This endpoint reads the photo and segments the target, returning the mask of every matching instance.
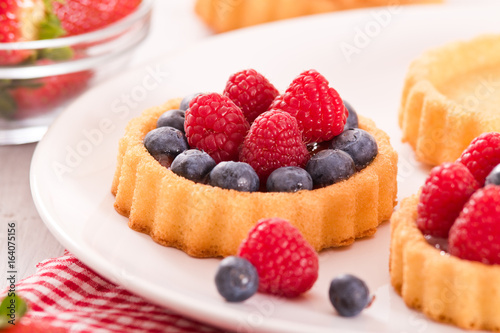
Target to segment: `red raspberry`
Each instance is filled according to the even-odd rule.
[[[248,122],[252,123],[257,116],[267,110],[274,99],[279,93],[278,91],[264,76],[253,69],[247,69],[231,75],[227,82],[223,94],[231,99],[237,106],[241,108]]]
[[[295,166],[304,167],[310,157],[309,153],[305,144],[303,143],[301,135],[296,119],[286,112],[279,110],[272,110],[265,112],[255,119],[244,141],[240,154],[240,161],[248,163],[252,166],[259,176],[261,184],[265,184],[266,181],[271,172],[283,166]]]
[[[466,166],[471,172],[481,186],[484,185],[485,179],[496,165],[500,164],[500,133],[492,132],[484,133],[474,139],[462,154],[458,161]]]
[[[238,150],[248,131],[249,125],[242,112],[228,97],[215,93],[208,94],[200,94],[193,99],[185,115],[185,131],[188,142],[191,147],[205,151],[218,163],[222,161],[238,160]]]
[[[463,259],[478,261],[487,264],[500,264],[500,187],[495,185],[489,185],[475,192],[466,204],[463,210],[453,226],[450,230],[449,237],[449,253]]]
[[[477,182],[467,168],[459,163],[445,163],[432,169],[422,189],[418,206],[418,211],[417,226],[424,234],[428,234],[437,237],[448,237],[449,230],[458,216],[464,205],[473,193],[479,186]]]
[[[324,76],[314,70],[310,70],[302,73],[291,83],[284,94],[277,97],[270,107],[270,109],[280,109],[289,113],[297,119],[302,132],[303,138],[306,143],[327,141],[343,132],[344,127],[348,114],[341,98],[335,89],[329,87],[329,83]]]
[[[239,247],[238,255],[250,261],[256,267],[259,277],[259,291],[271,294],[288,297],[294,297],[309,290],[317,280],[319,263],[317,253],[303,237],[299,231],[286,220],[278,218],[260,219],[255,226],[251,229],[248,236]]]

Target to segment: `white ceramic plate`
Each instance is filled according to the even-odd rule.
[[[32,191],[36,205],[47,226],[63,245],[89,266],[107,278],[148,299],[185,315],[216,326],[240,332],[264,331],[269,332],[457,332],[456,328],[431,322],[418,313],[408,309],[390,286],[388,268],[389,242],[389,224],[384,223],[374,237],[359,241],[347,248],[326,251],[320,254],[320,276],[313,289],[301,298],[286,300],[259,294],[241,304],[227,304],[217,293],[213,279],[219,259],[194,259],[177,250],[156,245],[148,236],[129,230],[126,219],[115,212],[110,187],[115,167],[118,142],[128,121],[146,107],[161,104],[170,98],[200,91],[222,91],[229,74],[251,66],[264,74],[282,91],[300,71],[313,68],[324,74],[343,97],[352,103],[360,114],[370,117],[391,136],[393,144],[400,154],[399,197],[403,198],[415,192],[429,170],[414,160],[412,151],[400,142],[400,132],[397,126],[397,112],[404,76],[410,61],[425,50],[449,41],[468,39],[485,32],[500,32],[499,7],[391,7],[324,15],[278,23],[218,36],[171,57],[158,60],[122,75],[90,91],[76,101],[53,125],[34,153],[31,172]],[[330,280],[339,273],[352,273],[366,280],[376,298],[372,306],[356,318],[347,319],[337,316],[329,303],[327,293]]]

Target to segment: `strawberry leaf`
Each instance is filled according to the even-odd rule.
[[[45,19],[40,23],[39,30],[39,34],[38,39],[50,39],[57,38],[64,35],[66,32],[63,28],[60,20],[54,13],[52,5],[52,0],[44,0],[45,6]]]
[[[48,59],[56,61],[60,61],[72,59],[74,55],[74,51],[69,47],[65,47],[61,48],[57,48],[43,49],[38,51],[38,59]]]
[[[26,302],[14,293],[9,293],[9,295],[3,299],[3,300],[0,304],[0,330],[14,324],[25,314],[27,310],[27,306]]]

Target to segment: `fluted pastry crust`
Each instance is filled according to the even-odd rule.
[[[486,265],[481,263],[461,259],[450,255],[437,249],[426,241],[423,235],[416,226],[418,195],[414,195],[403,200],[400,209],[395,212],[391,218],[391,240],[390,267],[391,283],[409,307],[418,309],[434,320],[447,323],[451,323],[461,328],[500,331],[500,265]]]
[[[399,124],[403,131],[402,139],[413,147],[419,160],[428,164],[435,165],[456,160],[475,137],[485,132],[500,131],[500,113],[498,107],[500,100],[500,35],[488,35],[464,42],[455,42],[427,52],[413,62],[409,68],[405,82],[399,115]]]
[[[384,132],[376,128],[371,120],[360,117],[360,126],[375,136],[380,152],[370,165],[347,180],[324,188],[294,193],[241,192],[195,183],[177,175],[162,166],[148,153],[143,144],[144,135],[155,127],[157,118],[165,111],[179,107],[179,100],[173,100],[160,107],[148,109],[128,124],[124,137],[120,140],[117,165],[111,192],[116,196],[114,206],[119,213],[128,217],[130,228],[150,235],[153,240],[163,245],[179,248],[194,257],[210,257],[234,255],[251,227],[262,217],[281,217],[291,221],[317,251],[326,248],[351,244],[357,238],[373,235],[380,223],[390,218],[396,201],[397,187],[396,179],[397,169],[397,154],[390,145],[389,138]]]

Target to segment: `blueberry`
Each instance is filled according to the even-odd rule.
[[[171,165],[171,170],[178,175],[193,181],[196,182],[204,182],[205,178],[209,173],[216,165],[216,163],[212,157],[208,154],[199,150],[195,149],[190,149],[183,152],[176,156]]]
[[[486,178],[485,182],[485,186],[488,185],[492,184],[495,185],[500,185],[500,164],[499,164],[492,170]]]
[[[331,281],[329,289],[329,297],[333,306],[340,315],[346,317],[350,317],[358,315],[369,304],[371,299],[368,287],[367,286],[364,281],[350,274],[345,274],[337,277]]]
[[[172,127],[161,127],[152,130],[145,135],[144,142],[144,146],[157,161],[164,166],[168,167],[172,161],[176,156],[189,148],[189,146],[186,138],[182,132]]]
[[[316,187],[324,187],[338,182],[347,179],[355,173],[355,166],[351,157],[346,153],[340,150],[327,149],[319,152],[311,157],[305,168],[307,172],[311,175],[313,182]]]
[[[266,186],[268,192],[296,192],[300,190],[309,190],[313,189],[313,182],[311,177],[307,171],[302,168],[294,166],[289,166],[285,167],[282,167],[275,170],[270,174],[267,180]]]
[[[246,300],[257,292],[259,281],[257,270],[247,259],[234,256],[229,256],[222,260],[218,267],[215,277],[215,283],[218,291],[228,302],[240,302]]]
[[[183,111],[185,111],[189,108],[190,102],[197,96],[201,94],[199,93],[195,93],[184,97],[181,102],[180,105],[179,109]]]
[[[345,131],[351,128],[358,128],[359,124],[358,121],[358,117],[357,113],[350,103],[344,100],[343,102],[349,113],[346,123],[344,127],[344,131]]]
[[[378,149],[377,142],[371,134],[361,129],[349,129],[337,136],[331,141],[330,148],[333,149],[338,149],[346,152],[351,156],[356,166],[357,171],[361,170],[371,163],[378,153]]]
[[[183,133],[185,133],[184,129],[185,111],[184,111],[177,109],[173,109],[175,110],[171,110],[167,111],[160,116],[157,121],[157,127],[161,127],[168,126],[175,128],[179,130]]]
[[[258,176],[253,168],[248,164],[244,162],[239,162],[229,161],[227,162],[221,162],[213,168],[209,175],[209,184],[213,186],[245,192],[253,192],[258,190],[260,185]]]

